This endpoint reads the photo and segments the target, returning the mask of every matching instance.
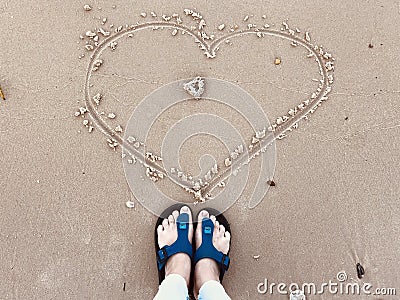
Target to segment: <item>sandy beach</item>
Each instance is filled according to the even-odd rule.
[[[235,187],[235,176],[217,186],[225,216],[230,220],[232,229],[231,266],[224,279],[224,286],[232,299],[290,299],[288,294],[278,292],[276,285],[312,283],[320,290],[324,283],[352,284],[362,287],[369,282],[371,294],[347,295],[340,291],[306,294],[307,299],[400,299],[400,215],[399,194],[400,113],[399,52],[400,1],[217,1],[213,2],[191,1],[184,4],[178,1],[18,1],[0,0],[0,87],[5,100],[0,98],[0,179],[2,183],[0,191],[0,299],[154,299],[158,286],[153,236],[157,213],[170,203],[148,192],[148,188],[191,205],[195,212],[213,201],[203,204],[193,188],[189,193],[166,177],[171,176],[170,167],[158,173],[142,167],[138,156],[131,157],[132,152],[146,149],[155,155],[154,164],[163,166],[157,155],[166,163],[175,150],[163,150],[162,141],[174,126],[192,114],[219,115],[244,139],[244,148],[257,149],[259,140],[252,142],[253,135],[260,137],[243,117],[244,109],[235,110],[223,101],[193,99],[168,107],[162,105],[187,92],[170,84],[200,77],[205,78],[205,95],[211,95],[212,85],[224,82],[231,88],[220,92],[221,99],[230,91],[239,98],[227,96],[227,100],[247,108],[259,107],[269,119],[265,133],[273,133],[276,150],[256,156],[247,167],[250,173],[238,199],[225,207],[224,187]],[[210,139],[198,128],[199,136],[179,136],[182,146],[177,156],[183,173],[205,175],[213,163],[202,158],[207,154],[214,156],[219,169],[228,169],[235,159],[222,142]],[[258,181],[271,185],[254,208],[249,208]],[[223,138],[233,146],[243,143],[223,129]],[[261,161],[268,156],[270,178],[262,175]],[[130,121],[136,107],[145,107],[146,96],[150,107]],[[199,121],[201,126],[220,129],[216,122]],[[366,270],[361,279],[357,274],[357,262]],[[154,118],[151,128],[140,128]],[[182,122],[181,131],[189,127]],[[266,288],[275,282],[275,289]],[[121,147],[123,141],[131,148]]]

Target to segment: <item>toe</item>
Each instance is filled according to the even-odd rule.
[[[164,219],[162,222],[162,225],[165,231],[166,227],[167,229],[169,225],[169,223],[168,219]]]
[[[188,206],[183,206],[180,210],[180,214],[181,214],[185,213],[189,215],[189,223],[192,223],[192,215],[190,210]]]
[[[173,215],[171,215],[168,217],[169,225],[171,226],[175,225],[175,219]]]
[[[213,237],[215,238],[219,238],[221,235],[219,227],[219,223],[220,222],[216,221],[215,222]]]
[[[201,246],[202,240],[202,220],[205,218],[209,218],[209,214],[208,211],[204,210],[202,210],[198,215],[198,223],[197,228],[195,233],[196,235],[196,249]]]
[[[225,233],[225,229],[224,225],[221,224],[219,227],[219,231],[223,234],[222,235]]]
[[[176,221],[179,215],[179,214],[178,210],[174,210],[172,213],[172,215],[175,221]]]
[[[204,210],[203,210],[199,213],[198,217],[198,221],[199,223],[202,222],[203,219],[205,218],[209,218],[209,214],[208,211]]]
[[[215,229],[219,231],[219,227],[220,225],[218,221],[215,221],[214,226],[215,224]]]
[[[231,235],[229,231],[228,231],[225,232],[225,236],[229,241],[231,237]]]
[[[188,214],[189,218],[188,225],[189,223],[188,238],[190,243],[192,243],[193,235],[193,227],[192,214],[188,206],[182,206],[180,210],[180,214]]]
[[[188,206],[183,206],[180,210],[180,214],[188,214],[189,218],[189,229],[192,230],[193,228],[193,222],[192,215],[191,211]]]
[[[210,218],[215,226],[216,223],[216,217],[213,215],[212,214]]]
[[[163,226],[160,224],[157,228],[157,234],[160,235],[161,234],[163,230]]]

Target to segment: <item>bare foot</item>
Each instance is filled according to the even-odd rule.
[[[193,231],[192,216],[188,206],[184,206],[180,209],[180,213],[176,210],[172,212],[172,213],[168,218],[163,220],[162,225],[159,225],[157,229],[158,239],[158,244],[160,248],[164,247],[166,245],[171,245],[177,240],[178,236],[176,221],[179,215],[183,213],[189,214],[189,223],[188,238],[191,243],[193,236]],[[189,287],[190,274],[191,270],[191,258],[185,253],[177,253],[169,258],[166,264],[165,269],[165,276],[172,274],[178,274],[182,276],[186,281]]]
[[[210,218],[214,224],[213,240],[213,244],[215,248],[225,254],[227,254],[229,250],[230,242],[230,232],[226,231],[224,226],[219,224],[214,215],[210,215],[205,209],[199,213],[198,221],[198,225],[195,233],[196,235],[196,249],[198,249],[202,242],[202,222],[203,218]],[[204,283],[211,280],[219,281],[220,270],[219,266],[215,260],[207,258],[204,258],[197,262],[194,273],[194,294],[197,298],[199,290]]]

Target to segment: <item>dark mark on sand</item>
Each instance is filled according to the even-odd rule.
[[[272,180],[268,180],[267,183],[268,185],[272,186],[276,186],[275,182]]]
[[[365,271],[363,267],[360,263],[357,263],[356,267],[357,269],[357,275],[359,279],[362,279],[365,273]]]
[[[0,98],[2,98],[3,100],[7,100],[6,99],[2,90],[0,86]]]

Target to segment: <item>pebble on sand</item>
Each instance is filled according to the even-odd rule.
[[[92,9],[93,8],[89,5],[87,4],[86,3],[83,7],[85,11],[91,11]]]
[[[132,201],[127,201],[126,204],[127,207],[130,208],[134,208],[135,207],[135,203]]]
[[[6,100],[5,97],[5,96],[0,86],[0,98],[3,98],[1,99]]]

